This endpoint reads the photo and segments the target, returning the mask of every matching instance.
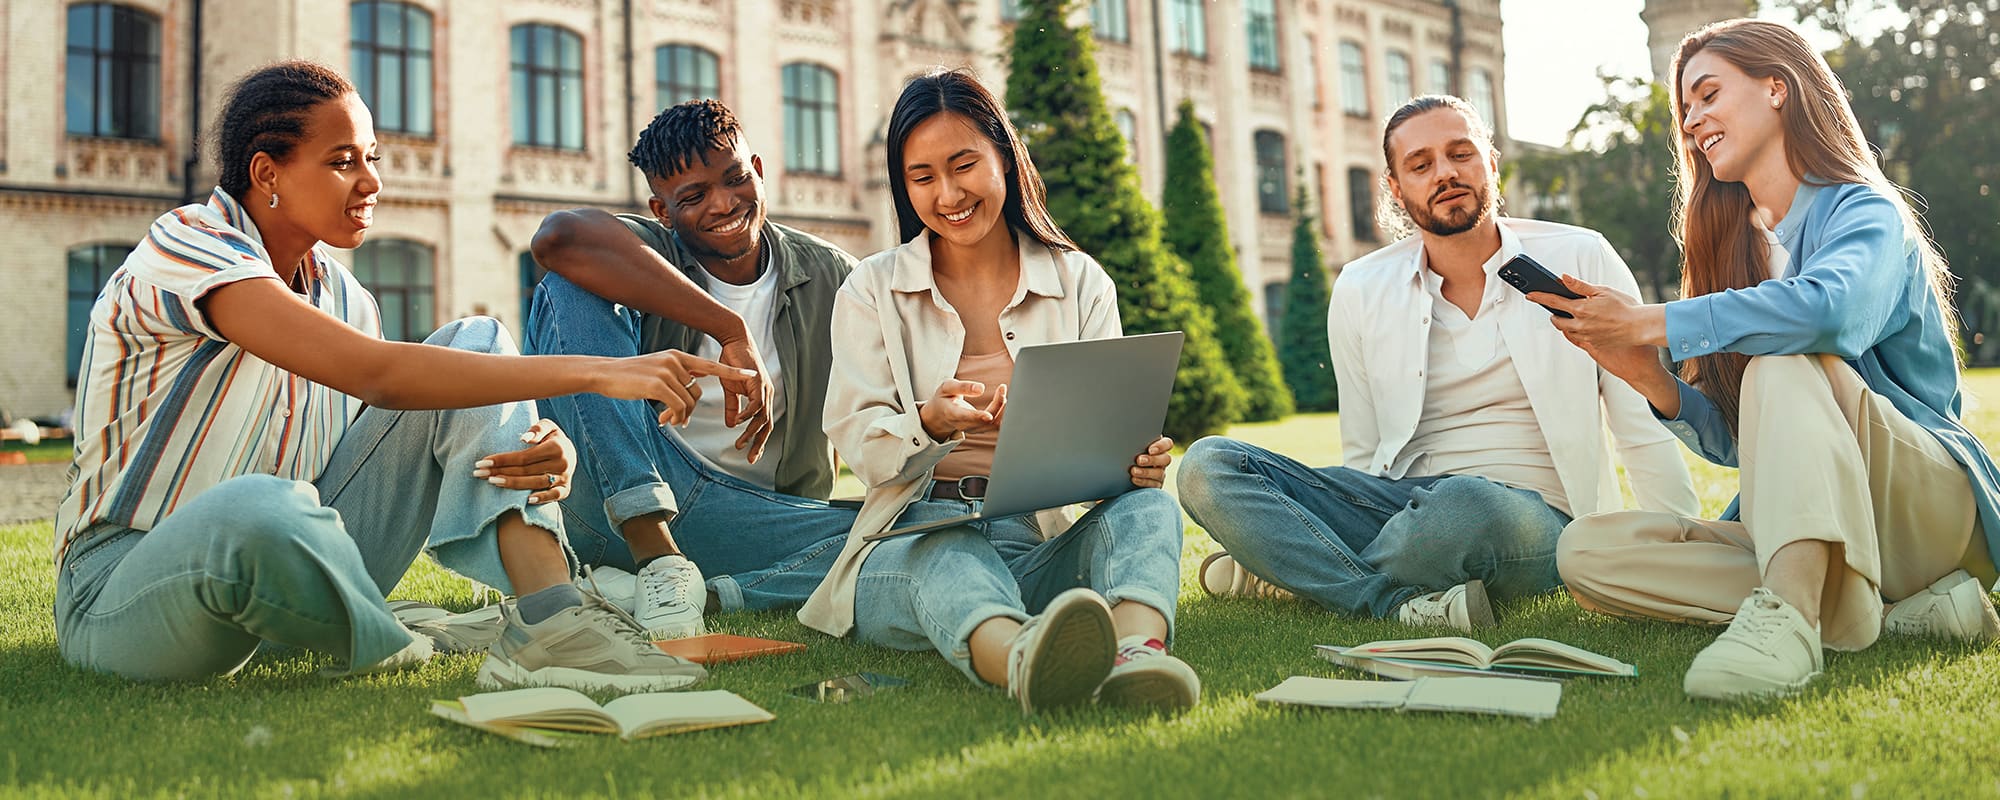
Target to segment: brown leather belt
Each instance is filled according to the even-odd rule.
[[[939,480],[934,482],[928,494],[930,499],[959,501],[982,500],[986,495],[986,491],[989,480],[987,475],[968,476],[954,480]]]

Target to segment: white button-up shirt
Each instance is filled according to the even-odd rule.
[[[1656,418],[1640,394],[1600,367],[1550,324],[1550,313],[1509,288],[1492,308],[1501,334],[1544,435],[1565,495],[1576,516],[1623,507],[1611,454],[1613,438],[1641,508],[1695,516],[1699,504],[1675,439]],[[1340,425],[1345,466],[1396,480],[1404,477],[1414,459],[1403,453],[1417,430],[1424,399],[1433,295],[1424,288],[1425,261],[1421,236],[1412,236],[1347,264],[1333,287],[1328,320],[1331,358],[1339,383]],[[1533,220],[1501,218],[1498,264],[1524,252],[1556,274],[1567,274],[1637,296],[1637,284],[1630,271],[1600,234],[1583,228]]]

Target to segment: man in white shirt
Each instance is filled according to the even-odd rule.
[[[617,357],[674,348],[762,374],[767,390],[763,398],[731,395],[712,377],[698,378],[686,388],[697,406],[681,425],[663,425],[646,403],[577,394],[541,401],[541,412],[571,434],[580,451],[571,493],[561,504],[569,542],[601,592],[626,606],[655,639],[703,633],[703,612],[712,603],[724,611],[799,606],[824,577],[854,521],[856,511],[827,504],[836,472],[821,424],[831,361],[830,325],[834,298],[855,262],[850,255],[817,237],[768,220],[760,158],[749,148],[736,117],[718,101],[697,99],[664,110],[643,130],[629,156],[650,188],[649,217],[579,208],[550,214],[532,241],[535,260],[551,272],[538,285],[524,343],[527,352]],[[445,564],[477,579],[471,564]]]
[[[1641,507],[1684,513],[1698,504],[1674,439],[1631,387],[1602,370],[1549,323],[1549,313],[1497,278],[1500,267],[1524,252],[1548,268],[1637,295],[1636,280],[1601,235],[1584,228],[1498,216],[1498,158],[1488,129],[1468,103],[1453,97],[1429,96],[1414,99],[1390,117],[1383,137],[1389,189],[1418,232],[1347,265],[1334,285],[1328,318],[1331,359],[1339,381],[1343,466],[1315,468],[1267,450],[1216,436],[1197,441],[1183,459],[1177,485],[1185,510],[1227,550],[1203,563],[1199,580],[1212,595],[1304,596],[1332,610],[1465,630],[1494,623],[1489,602],[1549,591],[1558,585],[1554,544],[1571,517],[1620,507],[1620,494],[1605,431],[1609,427]]]

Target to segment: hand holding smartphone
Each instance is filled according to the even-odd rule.
[[[1500,268],[1498,274],[1501,279],[1524,294],[1539,292],[1551,294],[1570,299],[1582,299],[1582,296],[1572,291],[1554,274],[1524,253],[1514,257]],[[1573,318],[1569,313],[1545,306],[1553,315],[1564,318]]]

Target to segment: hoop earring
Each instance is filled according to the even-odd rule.
[[[277,193],[273,192],[269,201],[268,206],[270,208],[277,208],[279,203],[279,197]]]

